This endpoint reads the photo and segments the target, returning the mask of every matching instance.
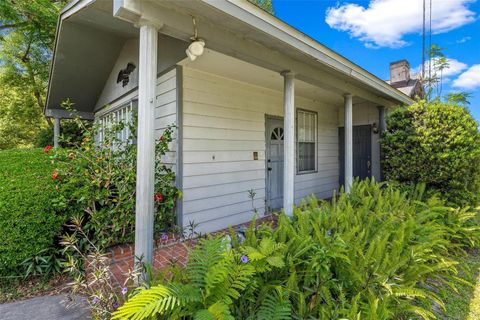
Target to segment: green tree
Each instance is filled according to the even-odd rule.
[[[469,105],[470,104],[469,99],[471,97],[471,93],[467,92],[450,92],[445,96],[445,100],[450,103],[459,104],[465,106]]]
[[[2,89],[0,96],[0,132],[12,132],[19,133],[11,140],[25,144],[24,131],[32,134],[45,126],[45,120],[41,115],[45,106],[45,96],[57,21],[60,9],[67,2],[63,0],[2,0],[0,4],[0,85]],[[29,121],[19,121],[21,115],[34,115]],[[16,146],[15,142],[9,146]],[[33,139],[34,135],[29,137]]]
[[[451,92],[442,97],[444,76],[444,71],[450,68],[450,63],[442,51],[446,50],[435,44],[432,44],[429,54],[429,63],[424,66],[427,71],[423,80],[424,87],[426,94],[426,100],[431,101],[437,100],[439,101],[443,99],[446,103],[450,103],[459,104],[465,106],[469,104],[468,98],[470,98],[471,94],[467,92]]]
[[[42,112],[36,105],[35,99],[27,89],[21,86],[17,86],[7,83],[2,83],[2,78],[0,75],[0,150],[18,147],[27,147],[31,146],[33,140],[38,134],[42,128],[46,128],[46,124]]]
[[[427,95],[427,99],[430,100],[436,99],[441,97],[443,86],[443,74],[444,70],[450,67],[448,60],[443,53],[444,48],[441,48],[434,43],[430,48],[428,65],[425,65],[425,69],[429,69],[424,80],[423,80],[426,87],[425,91]]]
[[[272,0],[248,0],[252,3],[256,5],[264,10],[269,13],[273,15],[274,15],[274,10],[272,2]]]

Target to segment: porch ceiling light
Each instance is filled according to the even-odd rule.
[[[197,29],[195,17],[192,16],[192,20],[194,31],[194,35],[190,38],[192,42],[188,47],[186,51],[187,56],[189,57],[191,61],[194,61],[195,59],[203,54],[205,45],[205,41],[201,39],[198,38],[198,31]]]
[[[186,51],[187,56],[189,57],[191,61],[193,61],[198,57],[202,55],[204,51],[205,43],[203,40],[199,39],[194,41],[189,45],[189,46]]]

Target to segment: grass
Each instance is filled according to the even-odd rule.
[[[461,259],[461,263],[466,267],[466,272],[460,274],[462,278],[473,284],[473,287],[463,283],[458,283],[457,286],[458,292],[455,292],[452,288],[446,287],[441,290],[440,294],[446,305],[446,312],[442,312],[438,314],[438,318],[444,320],[480,320],[480,252],[477,250]]]

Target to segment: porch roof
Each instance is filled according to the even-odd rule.
[[[349,93],[382,105],[412,104],[411,98],[332,50],[247,1],[229,0],[153,1],[119,0],[106,1],[84,0],[75,0],[64,9],[60,16],[47,96],[47,109],[59,109],[60,102],[68,98],[74,100],[76,109],[91,113],[120,49],[126,39],[138,37],[138,32],[133,24],[147,20],[162,26],[159,32],[188,42],[193,33],[192,17],[195,17],[199,37],[205,40],[207,47],[217,51],[276,72],[287,70],[293,71],[298,79],[341,95]]]

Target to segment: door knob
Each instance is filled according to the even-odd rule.
[[[272,168],[270,167],[267,168],[268,171],[272,171]]]
[[[369,171],[371,168],[371,162],[369,159],[367,162],[367,167]]]

